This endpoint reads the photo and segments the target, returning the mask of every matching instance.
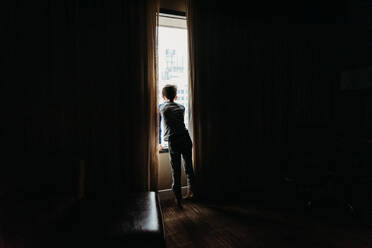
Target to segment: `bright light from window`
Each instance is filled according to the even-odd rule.
[[[186,21],[185,17],[177,16],[160,16],[158,31],[158,68],[159,90],[158,95],[159,103],[163,103],[162,94],[161,92],[163,87],[167,84],[172,84],[177,86],[178,90],[177,94],[179,98],[175,101],[185,107],[185,124],[187,129],[189,129],[189,92],[188,81],[189,83],[188,74],[188,51]],[[161,144],[166,147],[167,145],[163,138],[161,136]],[[162,131],[162,136],[165,133]],[[164,130],[163,126],[161,130]]]

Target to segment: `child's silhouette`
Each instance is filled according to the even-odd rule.
[[[160,110],[161,118],[164,123],[164,140],[168,141],[168,145],[170,157],[170,161],[172,168],[172,175],[173,181],[172,188],[175,194],[178,206],[182,209],[181,176],[181,154],[184,160],[184,169],[187,176],[187,180],[189,188],[185,198],[193,197],[193,193],[192,189],[193,185],[194,175],[192,163],[192,142],[188,131],[184,123],[185,107],[180,104],[174,102],[177,98],[177,88],[173,85],[166,85],[162,90],[162,95],[165,103],[160,106]]]

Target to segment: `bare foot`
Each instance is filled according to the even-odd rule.
[[[193,197],[194,195],[192,191],[190,189],[185,196],[184,195],[183,199],[188,199]]]

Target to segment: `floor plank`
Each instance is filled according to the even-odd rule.
[[[287,212],[270,210],[252,206],[228,205],[217,204],[217,205],[193,202],[185,202],[183,210],[179,210],[175,205],[171,203],[164,204],[163,208],[166,242],[168,248],[178,247],[182,248],[191,247],[235,248],[236,247],[259,247],[263,248],[270,247],[280,248],[297,247],[315,247],[320,248],[324,247],[328,248],[359,247],[363,248],[372,247],[372,229],[350,222],[337,222],[327,221],[309,216],[294,214]]]

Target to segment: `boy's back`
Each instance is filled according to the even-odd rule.
[[[161,106],[160,111],[164,124],[164,140],[168,141],[170,139],[185,135],[187,132],[186,125],[185,127],[184,119],[185,107],[180,104],[173,102],[166,102]]]

